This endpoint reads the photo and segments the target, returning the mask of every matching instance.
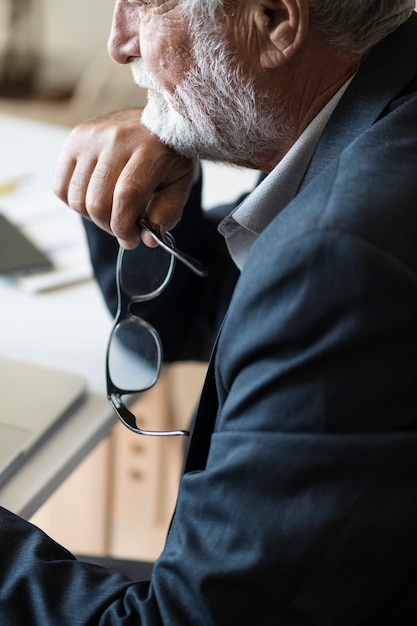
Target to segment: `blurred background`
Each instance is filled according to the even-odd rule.
[[[133,85],[129,68],[117,65],[108,58],[106,46],[111,23],[114,0],[13,0],[0,0],[0,112],[24,116],[70,126],[85,118],[126,106],[143,105],[146,97],[144,92]]]
[[[108,56],[107,43],[115,0],[0,0],[0,211],[52,260],[55,269],[51,272],[0,278],[0,299],[19,313],[12,316],[6,338],[1,336],[0,353],[10,351],[12,357],[66,368],[86,376],[90,391],[104,393],[104,351],[112,321],[93,280],[81,220],[55,197],[51,188],[52,172],[69,129],[82,120],[128,106],[144,106],[147,93],[133,84],[129,67],[118,66]],[[183,459],[183,442],[181,438],[137,438],[114,419],[113,432],[90,453],[34,515],[32,521],[76,554],[90,554],[154,560],[162,549],[174,506]],[[165,368],[157,384],[141,397],[133,409],[141,423],[153,428],[187,428],[197,401],[206,370],[206,364],[186,363]],[[207,186],[211,193],[209,204],[236,194],[227,174],[225,183],[215,167]],[[60,313],[43,326],[55,306]],[[22,341],[22,325],[30,329]],[[240,179],[235,168],[230,176]],[[29,322],[24,312],[30,311]]]
[[[52,172],[68,130],[82,120],[128,106],[144,106],[147,94],[132,83],[130,69],[113,63],[107,53],[107,41],[111,25],[114,0],[0,0],[0,211],[54,261],[54,272],[17,277],[12,280],[0,275],[0,299],[17,302],[19,312],[31,311],[31,323],[36,309],[48,314],[55,304],[61,314],[50,322],[50,332],[43,334],[36,324],[30,340],[22,348],[24,358],[37,362],[56,352],[56,367],[83,367],[88,355],[95,353],[86,379],[98,378],[98,389],[104,392],[104,351],[110,329],[111,319],[91,279],[91,270],[79,217],[58,201],[51,189]],[[115,419],[112,434],[96,447],[36,513],[31,520],[74,552],[154,560],[162,548],[175,501],[183,453],[183,440],[167,442],[157,438],[136,438]],[[187,427],[198,397],[205,371],[205,364],[185,364],[165,371],[157,385],[139,401],[135,410],[143,424],[148,420],[152,427],[177,421]],[[21,347],[21,316],[16,314],[8,331],[11,346]],[[65,336],[52,339],[55,327],[67,324],[66,332],[74,337],[67,356]],[[74,318],[84,306],[87,310],[78,328]],[[2,338],[0,351],[6,350],[5,342]],[[99,338],[96,343],[92,337],[96,332]]]
[[[22,284],[0,281],[0,297],[22,315],[25,326],[36,308],[49,314],[52,305],[62,305],[62,323],[69,324],[65,334],[75,337],[69,343],[60,332],[55,346],[54,334],[40,336],[36,326],[25,349],[30,360],[41,361],[45,352],[56,355],[57,364],[68,360],[68,367],[81,359],[81,368],[95,360],[88,377],[101,379],[104,371],[104,354],[97,359],[92,347],[93,335],[104,350],[111,321],[102,301],[97,297],[78,216],[61,205],[51,191],[51,173],[69,128],[83,120],[124,107],[145,105],[146,93],[133,85],[129,68],[114,64],[107,55],[107,40],[110,30],[114,0],[0,0],[0,123],[1,127],[0,174],[1,210],[50,255],[57,254],[59,241],[64,251],[61,269],[57,261],[55,289],[32,288],[33,292],[22,292]],[[162,549],[174,506],[183,459],[183,442],[156,438],[137,438],[116,422],[112,434],[93,451],[34,516],[33,521],[73,552],[154,560]],[[206,364],[187,363],[167,368],[156,386],[138,402],[139,423],[146,428],[186,428],[196,405],[205,374]],[[257,172],[203,163],[205,181],[203,203],[208,208],[218,203],[230,202],[253,187]],[[87,270],[84,283],[71,285],[64,279],[67,268],[71,277],[75,265]],[[17,315],[14,326],[7,329],[9,344],[21,345],[19,319]],[[80,310],[79,329],[74,321],[76,307]],[[69,249],[71,267],[65,265]],[[95,302],[92,310],[85,302]]]

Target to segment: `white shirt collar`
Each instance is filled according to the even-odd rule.
[[[262,231],[295,196],[300,185],[321,135],[332,114],[352,79],[345,83],[311,122],[291,148],[272,171],[233,212],[220,223],[218,228],[220,233],[224,236],[230,253],[237,267],[242,270],[251,246]]]

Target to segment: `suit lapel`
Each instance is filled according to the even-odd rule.
[[[213,432],[218,409],[218,399],[215,378],[215,350],[211,357],[197,412],[193,424],[189,449],[187,455],[185,466],[185,472],[195,471],[200,470],[205,468],[207,458],[210,444],[211,436]]]

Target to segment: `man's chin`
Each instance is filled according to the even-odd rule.
[[[214,140],[211,144],[200,129],[196,130],[195,126],[184,116],[180,113],[159,93],[155,93],[149,94],[148,101],[143,111],[141,120],[148,130],[158,137],[161,142],[175,151],[182,156],[188,158],[195,158],[195,157],[219,160],[221,156]],[[205,134],[209,137],[209,131]]]
[[[166,128],[170,115],[166,103],[159,98],[154,98],[153,95],[159,95],[148,92],[148,101],[142,112],[141,121],[151,132],[158,136],[162,133],[164,128]]]
[[[179,114],[162,99],[158,93],[155,98],[150,97],[142,113],[141,121],[146,128],[160,139],[160,141],[174,150],[183,156],[191,157],[194,156],[192,145],[192,132],[186,119]]]

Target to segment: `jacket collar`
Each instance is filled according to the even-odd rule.
[[[336,156],[359,135],[374,123],[383,113],[385,108],[405,89],[407,85],[417,75],[417,55],[416,51],[417,31],[417,14],[413,13],[409,19],[375,48],[360,68],[332,116],[319,142],[303,181],[301,188],[305,187]]]

